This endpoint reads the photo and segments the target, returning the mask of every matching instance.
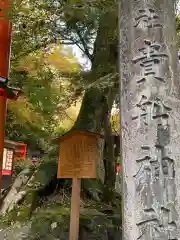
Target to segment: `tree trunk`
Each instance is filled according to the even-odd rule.
[[[99,21],[99,26],[96,40],[94,45],[94,49],[91,72],[88,78],[89,83],[93,82],[99,78],[104,76],[110,73],[117,72],[117,41],[118,43],[117,36],[117,9],[114,5],[114,7],[110,9],[102,15]],[[115,82],[109,88],[106,83],[106,87],[100,89],[98,86],[87,90],[84,96],[81,108],[76,122],[74,126],[76,128],[84,129],[90,131],[95,132],[99,132],[102,130],[104,117],[104,106],[108,100],[109,89],[114,89],[113,95],[111,95],[111,100],[115,99],[117,92],[118,94],[117,83],[116,79]]]
[[[0,208],[0,212],[3,216],[4,215],[8,212],[12,211],[15,206],[26,194],[25,188],[23,188],[28,182],[31,177],[30,171],[23,170],[17,177],[14,182],[10,189],[10,190],[7,194],[3,200],[2,204]]]
[[[109,9],[101,18],[99,22],[99,26],[96,41],[94,47],[94,51],[92,63],[92,67],[90,77],[91,78],[90,82],[101,77],[106,75],[117,71],[117,20],[117,8],[113,4],[113,8]],[[117,82],[117,78],[109,88],[106,82],[104,88],[95,87],[90,89],[85,93],[80,111],[76,122],[73,128],[77,128],[99,133],[103,131],[107,132],[107,128],[109,128],[109,122],[105,121],[106,108],[108,104],[108,111],[111,111],[112,106],[113,102],[117,95],[118,91]],[[107,158],[108,160],[107,162],[108,164],[105,170],[106,172],[105,183],[107,183],[109,188],[113,191],[114,185],[115,172],[114,161],[114,154],[111,154],[109,145],[109,150]],[[111,135],[108,141],[111,141]],[[104,128],[105,125],[106,131]]]
[[[80,111],[77,119],[75,123],[74,127],[78,129],[83,129],[89,131],[96,132],[100,132],[102,128],[103,119],[103,115],[104,107],[103,109],[104,101],[104,92],[102,92],[98,89],[96,88],[92,88],[85,93]]]
[[[108,202],[110,202],[111,199],[113,199],[113,195],[115,187],[116,177],[116,171],[115,166],[116,160],[114,144],[115,144],[114,139],[115,141],[113,134],[110,120],[111,114],[112,105],[111,94],[109,96],[109,100],[104,107],[104,135],[105,139],[104,154],[104,159],[103,157],[104,163],[105,172],[104,183],[105,190],[104,193],[104,199]]]
[[[121,81],[121,112],[123,167],[124,182],[123,186],[124,206],[124,240],[149,240],[153,239],[166,240],[176,240],[180,239],[180,203],[179,199],[180,195],[180,152],[179,148],[180,138],[180,88],[178,70],[178,62],[176,44],[176,36],[175,17],[173,4],[173,0],[122,0],[120,16],[120,59]]]

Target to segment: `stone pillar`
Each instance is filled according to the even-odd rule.
[[[176,36],[175,19],[173,5],[173,0],[121,0],[120,15],[120,64],[121,86],[121,120],[122,142],[123,173],[124,221],[123,225],[124,231],[124,240],[180,240],[180,78],[178,74],[178,55],[176,47]]]

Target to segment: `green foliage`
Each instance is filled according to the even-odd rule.
[[[60,44],[53,44],[52,25],[49,34],[50,41],[47,40],[47,30],[49,27],[49,22],[46,13],[42,14],[41,7],[46,7],[38,2],[37,7],[30,0],[28,5],[26,1],[15,1],[13,7],[13,12],[12,16],[14,25],[13,28],[12,54],[11,63],[11,83],[13,86],[20,87],[22,91],[22,94],[16,102],[8,101],[8,111],[6,125],[6,134],[7,138],[19,141],[23,141],[27,143],[29,147],[34,148],[40,147],[44,149],[49,149],[49,144],[51,140],[49,136],[53,137],[56,133],[56,130],[60,120],[64,120],[64,111],[71,105],[74,93],[73,86],[71,83],[71,74],[79,71],[80,67],[76,60],[73,56],[69,49],[64,47]]]
[[[40,165],[34,175],[34,180],[31,184],[31,189],[37,189],[38,191],[45,188],[52,180],[56,175],[57,173],[57,164],[56,160],[52,159],[45,158]]]
[[[68,209],[61,205],[53,204],[54,205],[49,205],[48,209],[47,206],[38,211],[36,215],[32,218],[32,223],[31,228],[32,238],[29,238],[34,240],[37,239],[51,239],[50,236],[56,238],[54,237],[59,237],[59,235],[66,231],[68,231],[69,226],[69,222],[70,208]],[[52,230],[50,225],[54,223],[58,223],[56,229]]]
[[[31,162],[31,161],[27,159],[26,161],[24,160],[19,160],[14,162],[13,169],[13,178],[16,178],[23,170],[28,168],[32,168],[34,167]]]
[[[106,44],[112,45],[116,38],[117,32],[107,30],[107,38],[101,37],[101,40],[96,41],[96,36],[99,29],[100,24],[104,26],[104,29],[108,29],[106,21],[100,19],[110,11],[112,17],[116,8],[115,0],[101,0],[97,1],[81,0],[55,2],[51,0],[46,1],[28,0],[14,0],[11,14],[13,25],[12,58],[11,59],[11,84],[22,88],[23,94],[16,103],[9,101],[8,108],[6,134],[8,138],[19,141],[23,141],[33,148],[39,146],[44,149],[49,150],[50,140],[57,134],[61,134],[69,128],[72,124],[64,127],[64,122],[67,118],[65,111],[81,94],[83,90],[95,87],[103,88],[112,86],[115,80],[114,65],[103,49],[107,49],[108,54],[110,49],[106,48]],[[69,48],[65,47],[61,44],[70,45],[77,45],[85,56],[96,65],[94,74],[84,74]],[[108,24],[113,24],[113,18],[109,16]],[[113,71],[111,78],[106,74]],[[96,59],[96,54],[99,49],[99,58]]]

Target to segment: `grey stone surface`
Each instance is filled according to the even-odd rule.
[[[123,225],[124,231],[124,240],[176,240],[180,239],[180,132],[180,88],[178,62],[178,56],[176,46],[176,38],[175,19],[172,0],[122,0],[120,16],[120,62],[121,84],[121,116],[122,138],[123,170],[124,221]]]
[[[21,240],[26,239],[26,238],[29,233],[30,228],[30,224],[24,224],[26,225],[15,223],[17,224],[14,224],[10,227],[4,229],[0,229],[0,240]]]

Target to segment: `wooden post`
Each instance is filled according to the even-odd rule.
[[[3,161],[3,157],[4,141],[5,125],[6,108],[6,97],[2,95],[0,97],[0,199],[1,197],[2,181],[2,173]]]
[[[80,195],[81,183],[81,179],[73,178],[72,183],[72,191],[71,204],[71,208],[70,225],[70,229],[69,240],[78,240],[79,238],[79,225],[80,207]]]

